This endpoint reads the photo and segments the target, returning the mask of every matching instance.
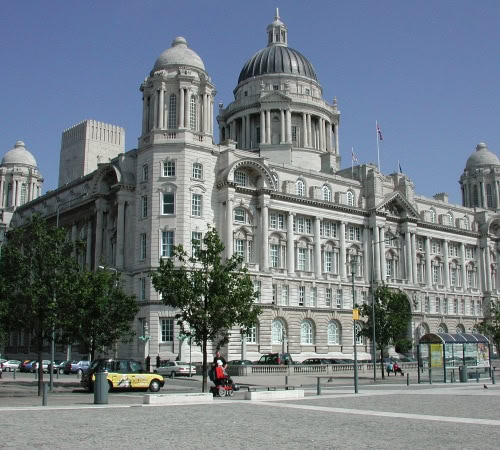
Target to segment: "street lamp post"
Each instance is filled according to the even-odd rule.
[[[357,344],[356,346],[357,335],[356,331],[357,323],[358,311],[356,307],[355,294],[355,278],[357,266],[357,255],[351,255],[351,269],[352,281],[353,303],[353,325],[354,361],[354,388],[356,395],[358,392],[358,374],[357,351]]]

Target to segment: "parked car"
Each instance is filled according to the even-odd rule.
[[[315,365],[330,364],[328,359],[316,358],[308,358],[301,363],[304,365]]]
[[[262,355],[257,364],[268,365],[290,365],[294,364],[292,357],[289,353],[271,353]]]
[[[158,392],[164,385],[164,379],[162,375],[155,373],[144,372],[141,362],[129,359],[99,359],[93,361],[88,371],[82,374],[81,384],[88,390],[92,392],[94,388],[95,376],[96,373],[107,372],[107,378],[109,390],[116,389],[148,389],[152,392]]]
[[[160,367],[156,368],[154,372],[164,376],[169,376],[173,378],[180,375],[196,375],[196,367],[193,365],[190,366],[188,363],[179,361],[166,361],[161,364]]]
[[[31,369],[32,365],[37,361],[31,360],[26,360],[21,363],[20,370],[22,372],[31,372]]]
[[[6,371],[11,371],[18,370],[20,369],[21,361],[17,360],[8,360],[4,362],[3,363],[3,370]]]
[[[228,362],[228,365],[238,366],[245,365],[254,365],[255,363],[249,360],[245,360],[232,360]]]
[[[67,363],[72,361],[65,360],[63,361],[58,361],[56,360],[54,364],[55,369],[61,374],[64,372],[64,368]]]
[[[73,374],[75,373],[81,375],[89,369],[91,362],[87,360],[75,360],[71,361],[67,361],[63,368],[63,373],[66,374]]]
[[[43,372],[48,373],[49,373],[49,368],[51,364],[51,361],[49,360],[43,360],[42,362],[42,366]],[[38,362],[39,361],[34,361],[32,365],[31,366],[31,372],[37,372],[39,367]],[[54,373],[56,373],[57,368],[56,370],[54,367]]]

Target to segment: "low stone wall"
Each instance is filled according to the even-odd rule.
[[[304,398],[304,389],[297,389],[295,390],[286,390],[264,391],[253,391],[245,393],[245,400],[260,401],[272,400],[293,399]]]
[[[213,393],[176,393],[174,394],[144,394],[143,399],[143,404],[150,405],[183,403],[187,404],[190,403],[202,403],[213,402]]]

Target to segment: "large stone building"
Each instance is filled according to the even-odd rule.
[[[255,359],[263,353],[281,350],[283,339],[297,361],[313,354],[342,358],[353,354],[351,258],[356,257],[355,298],[357,303],[370,301],[370,287],[383,281],[408,293],[413,317],[407,333],[414,340],[428,331],[462,332],[473,329],[497,298],[500,282],[497,268],[500,234],[500,160],[481,142],[467,161],[461,181],[463,205],[451,205],[443,192],[431,198],[416,195],[412,181],[403,173],[384,175],[372,163],[341,170],[339,127],[340,113],[335,99],[331,104],[323,98],[321,85],[311,63],[302,54],[288,46],[288,30],[278,16],[267,28],[267,46],[250,58],[241,71],[234,93],[235,100],[225,107],[220,103],[216,121],[213,116],[215,87],[201,59],[180,36],[157,59],[148,77],[141,83],[143,118],[138,148],[124,153],[124,130],[110,125],[99,125],[107,134],[96,134],[98,122],[85,122],[63,133],[59,188],[40,197],[33,196],[18,204],[11,226],[19,226],[37,212],[54,221],[59,210],[59,223],[69,229],[73,240],[82,239],[88,248],[81,262],[94,269],[103,263],[122,272],[127,290],[136,294],[140,309],[135,326],[138,335],[133,343],[119,345],[118,353],[138,358],[159,353],[162,359],[173,358],[188,349],[179,339],[174,310],[163,305],[148,276],[162,258],[168,258],[175,243],[190,249],[201,240],[209,224],[214,224],[225,242],[227,255],[241,253],[257,288],[264,313],[246,339],[246,358]],[[240,359],[243,346],[239,328],[234,329],[225,352],[229,359]],[[6,351],[23,353],[28,343],[13,335]],[[358,338],[361,359],[369,357],[370,344]],[[97,149],[86,142],[99,136],[107,142],[105,149]],[[214,143],[214,126],[218,122],[220,144]],[[201,358],[198,349],[193,348],[194,360]]]

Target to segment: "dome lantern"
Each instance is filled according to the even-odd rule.
[[[278,45],[282,45],[287,46],[288,42],[287,33],[287,28],[283,22],[281,22],[279,15],[279,10],[280,9],[276,8],[276,13],[275,20],[267,27],[268,39],[268,46]]]

